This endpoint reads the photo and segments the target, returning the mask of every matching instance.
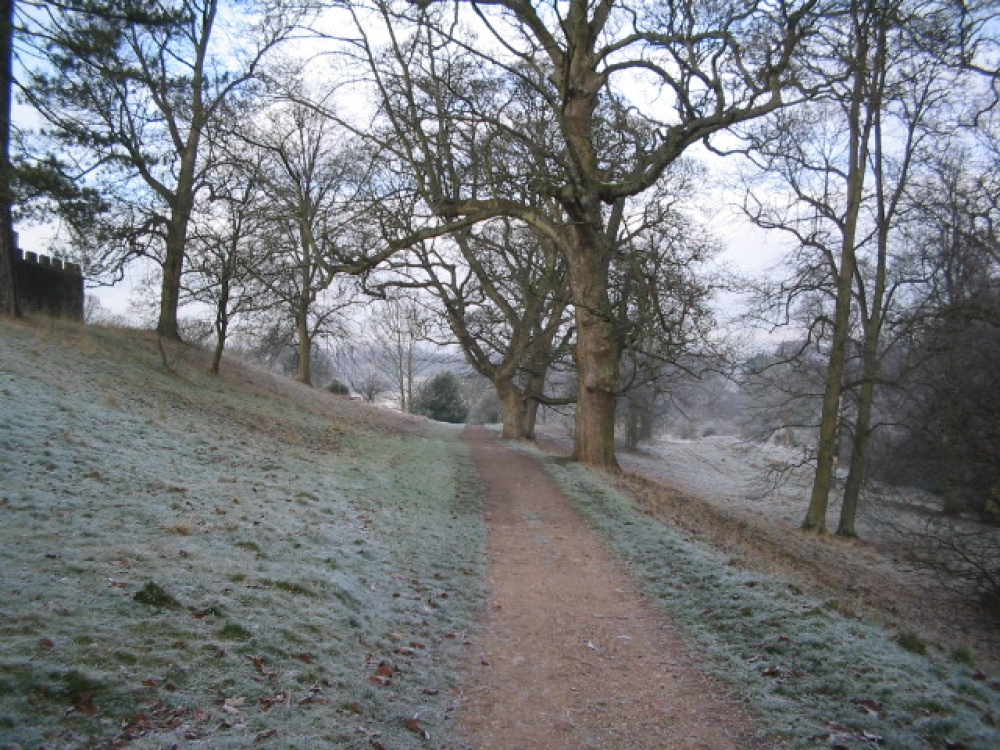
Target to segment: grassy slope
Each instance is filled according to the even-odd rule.
[[[916,653],[923,645],[915,638],[889,632],[857,618],[837,601],[816,601],[787,583],[758,574],[643,513],[599,478],[576,466],[548,460],[549,470],[577,507],[625,559],[653,602],[683,627],[717,674],[732,686],[734,696],[751,706],[777,746],[800,748],[863,748],[985,750],[1000,748],[1000,683],[976,671],[961,651],[951,654]]]
[[[161,747],[177,742],[189,747],[428,747],[446,742],[451,680],[463,631],[482,607],[481,572],[484,533],[475,472],[455,431],[374,411],[231,363],[222,378],[206,375],[203,353],[181,347],[165,352],[169,373],[152,336],[48,322],[0,320],[0,743],[57,747]]]

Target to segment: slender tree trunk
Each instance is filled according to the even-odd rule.
[[[840,261],[841,268],[838,278],[836,305],[834,319],[834,333],[829,356],[820,423],[817,460],[809,506],[801,528],[819,533],[826,532],[826,515],[830,493],[833,487],[840,420],[840,404],[846,367],[852,293],[852,278],[855,262],[853,237],[849,247],[846,237]]]
[[[577,224],[574,228],[576,242],[568,258],[571,291],[575,309],[577,336],[575,355],[578,378],[578,395],[575,438],[574,459],[584,464],[598,468],[617,469],[614,440],[615,416],[615,391],[620,352],[616,328],[608,295],[610,253],[599,234],[587,225]]]
[[[305,310],[299,310],[295,317],[299,355],[299,363],[297,380],[306,385],[312,386],[311,375],[311,338],[308,323],[308,316]]]
[[[216,310],[215,326],[217,337],[210,370],[212,374],[219,374],[228,332],[229,316],[228,312],[230,284],[228,278],[223,278],[221,285]]]
[[[848,537],[857,537],[855,522],[861,492],[865,477],[872,434],[871,419],[874,397],[874,381],[878,373],[878,356],[876,351],[870,356],[868,340],[864,349],[866,349],[862,371],[862,382],[859,393],[858,412],[854,429],[850,467],[845,487],[837,535]]]
[[[20,316],[21,312],[16,286],[15,267],[15,244],[12,211],[13,198],[12,191],[12,172],[10,160],[11,106],[12,94],[13,19],[15,0],[0,0],[0,314]]]
[[[227,333],[224,326],[217,330],[217,337],[210,369],[211,374],[219,375],[221,367],[221,361],[225,348]]]
[[[842,238],[837,278],[833,333],[822,407],[816,468],[808,510],[802,525],[802,529],[822,533],[826,532],[826,515],[830,493],[833,487],[840,418],[840,405],[847,362],[854,275],[856,270],[856,240],[858,219],[864,194],[868,149],[873,121],[871,109],[865,109],[867,88],[869,37],[865,19],[860,8],[854,7],[856,49],[854,58],[853,85],[847,115],[849,134],[849,161],[846,182],[846,210],[841,230]]]
[[[873,431],[871,422],[875,395],[875,384],[880,372],[880,344],[886,307],[890,226],[909,171],[912,153],[910,137],[907,138],[906,154],[892,198],[887,195],[883,154],[883,136],[881,112],[886,86],[888,35],[885,20],[880,17],[875,39],[874,72],[870,105],[872,116],[873,165],[877,211],[877,259],[875,276],[869,308],[864,324],[864,336],[858,409],[850,467],[844,492],[842,508],[837,534],[841,536],[857,537],[855,522],[862,488],[865,480]]]

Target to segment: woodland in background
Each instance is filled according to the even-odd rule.
[[[20,225],[55,225],[55,248],[97,280],[112,282],[140,261],[156,269],[144,301],[161,337],[213,340],[216,372],[229,344],[312,385],[337,380],[364,399],[415,408],[420,384],[443,370],[467,368],[470,419],[501,418],[505,438],[532,438],[540,412],[573,414],[577,460],[614,469],[616,436],[632,447],[661,431],[737,430],[751,438],[793,441],[816,472],[803,528],[823,533],[832,494],[843,495],[837,533],[852,537],[862,492],[872,478],[931,489],[950,513],[972,512],[989,524],[1000,520],[998,217],[1000,189],[1000,124],[997,120],[997,2],[940,0],[796,0],[782,3],[573,0],[563,3],[363,0],[336,4],[203,0],[22,2],[6,5],[12,67],[0,76],[22,104],[4,127],[0,217],[12,201]],[[735,278],[717,265],[721,220],[753,223],[786,255],[761,278]],[[18,313],[9,267],[12,238],[9,222],[0,247],[0,300],[6,313]],[[733,292],[741,293],[746,312],[731,320]],[[726,203],[740,206],[740,219],[718,209]]]

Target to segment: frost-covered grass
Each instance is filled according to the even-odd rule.
[[[465,446],[452,429],[380,415],[357,405],[229,363],[223,378],[206,375],[203,353],[181,348],[167,350],[167,371],[152,336],[49,322],[0,322],[0,746],[45,747],[342,747],[434,747],[447,742],[447,714],[462,637],[481,609],[484,532],[478,483]]]
[[[575,466],[548,460],[548,468],[579,509],[625,559],[650,596],[706,654],[708,666],[731,686],[732,694],[749,705],[780,746],[800,748],[831,746],[850,748],[959,748],[988,750],[1000,747],[1000,684],[990,681],[970,664],[967,653],[955,652],[950,660],[920,653],[922,644],[913,634],[892,633],[859,619],[837,601],[815,600],[787,583],[755,573],[648,516],[595,475]]]

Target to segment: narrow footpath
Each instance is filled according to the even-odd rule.
[[[456,716],[458,733],[476,750],[584,749],[731,750],[759,747],[753,740],[754,728],[739,706],[727,700],[723,687],[700,672],[696,657],[674,629],[643,600],[624,565],[608,551],[537,461],[523,452],[505,447],[485,428],[469,427],[465,433],[484,484],[489,535],[487,583],[490,600],[485,622],[471,648],[463,697]]]

